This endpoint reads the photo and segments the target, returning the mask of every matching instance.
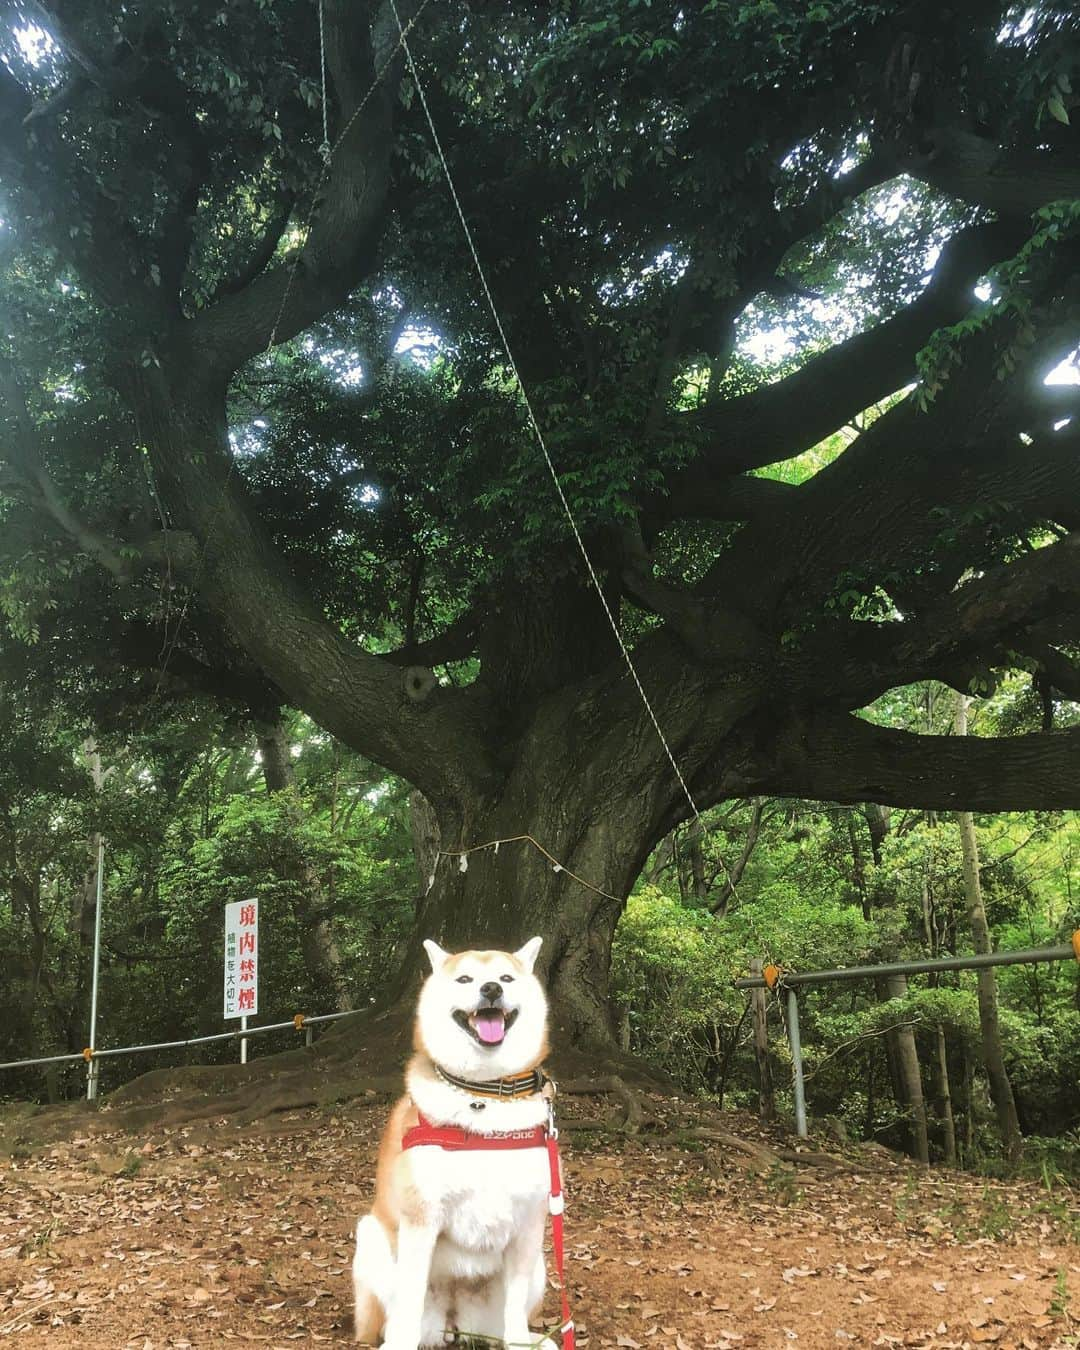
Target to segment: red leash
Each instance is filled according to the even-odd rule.
[[[402,1149],[428,1145],[451,1151],[524,1149],[546,1147],[550,1170],[549,1211],[551,1215],[553,1252],[560,1285],[562,1312],[561,1334],[563,1350],[575,1350],[575,1330],[570,1307],[565,1272],[564,1222],[564,1203],[557,1129],[554,1122],[554,1110],[549,1100],[548,1107],[548,1124],[515,1131],[505,1131],[484,1135],[453,1126],[436,1126],[419,1114],[418,1124],[405,1132],[402,1139]]]
[[[560,1157],[558,1146],[558,1131],[554,1123],[553,1108],[549,1100],[549,1122],[546,1132],[546,1141],[550,1170],[550,1184],[549,1207],[552,1225],[552,1245],[560,1286],[562,1313],[561,1329],[563,1350],[575,1350],[575,1328],[570,1307],[564,1267],[564,1233],[563,1226],[564,1198],[562,1189]]]

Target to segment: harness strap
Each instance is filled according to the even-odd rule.
[[[506,1131],[484,1134],[453,1126],[435,1126],[420,1114],[418,1124],[405,1131],[402,1140],[402,1149],[420,1146],[433,1145],[449,1151],[474,1151],[520,1149],[544,1147],[546,1136],[545,1126],[539,1126],[513,1131]]]
[[[522,1130],[483,1134],[453,1126],[436,1126],[419,1114],[418,1124],[405,1131],[402,1140],[403,1149],[430,1145],[451,1151],[473,1151],[546,1148],[550,1173],[549,1209],[552,1225],[552,1248],[559,1280],[561,1301],[561,1333],[563,1350],[575,1350],[575,1330],[569,1300],[565,1271],[565,1248],[563,1218],[565,1204],[562,1186],[558,1133],[551,1116],[551,1123]]]

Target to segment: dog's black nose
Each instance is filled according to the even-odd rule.
[[[480,991],[481,995],[491,1003],[497,1002],[502,998],[503,990],[501,983],[493,981],[482,984]]]

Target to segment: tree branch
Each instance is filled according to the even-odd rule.
[[[176,522],[202,542],[199,593],[249,659],[279,687],[288,705],[305,711],[325,729],[416,786],[436,805],[455,799],[466,783],[479,792],[502,780],[490,743],[489,709],[478,691],[446,689],[434,682],[418,691],[413,666],[403,671],[351,641],[324,614],[292,573],[269,537],[241,477],[230,468],[221,389],[216,385],[178,388],[155,366],[134,370],[129,391],[154,465],[155,481]]]
[[[271,338],[279,342],[289,339],[343,301],[374,264],[385,212],[392,148],[392,118],[398,66],[394,63],[366,103],[363,114],[354,118],[360,102],[394,52],[388,5],[373,22],[371,5],[329,0],[325,8],[327,62],[338,109],[340,138],[322,184],[322,194],[299,260],[255,276],[243,290],[225,296],[191,320],[189,338],[194,350],[206,352],[208,361],[234,369],[266,347]]]
[[[13,364],[7,358],[0,358],[0,412],[5,412],[8,429],[5,449],[1,452],[16,473],[32,505],[44,511],[55,525],[83,551],[118,579],[127,576],[128,568],[115,543],[93,529],[72,510],[46,469],[39,440],[39,432],[29,412],[24,391],[17,378]]]
[[[785,459],[813,446],[862,411],[899,389],[915,376],[915,356],[935,330],[962,317],[971,308],[971,286],[994,262],[1010,255],[1022,238],[1015,229],[995,225],[973,227],[955,236],[943,250],[930,283],[918,299],[893,318],[826,351],[786,379],[743,396],[671,420],[671,431],[684,442],[688,434],[711,442],[693,463],[668,479],[669,492],[683,501],[710,490],[717,475],[733,474]]]
[[[902,610],[911,610],[951,587],[967,567],[978,564],[990,528],[1019,531],[1036,522],[1055,521],[1069,528],[1080,528],[1080,426],[1071,425],[1025,443],[1017,433],[1010,387],[1000,382],[985,390],[985,363],[978,361],[956,373],[927,413],[908,398],[880,418],[837,459],[802,486],[764,522],[744,528],[697,586],[698,593],[739,594],[752,586],[759,610],[776,608],[776,623],[788,625],[792,614],[852,583],[865,592],[880,584]],[[774,562],[764,571],[760,563],[765,550]]]
[[[148,269],[143,265],[133,271],[135,260],[142,260],[142,244],[102,191],[90,173],[47,123],[26,121],[31,109],[30,97],[6,64],[0,61],[0,174],[13,189],[27,189],[40,202],[47,203],[50,210],[36,209],[35,221],[47,220],[53,243],[62,256],[68,257],[107,303],[125,308],[133,318],[141,305],[145,311],[161,307],[161,292],[148,286]]]
[[[740,790],[850,803],[866,802],[938,810],[1011,811],[1029,809],[1074,809],[1080,805],[1080,730],[994,738],[917,735],[876,726],[852,716],[840,717],[824,715],[787,723],[775,735],[770,752],[755,769],[739,775]]]
[[[264,229],[247,258],[238,262],[233,272],[221,280],[212,297],[212,304],[224,296],[241,292],[268,267],[274,256],[282,236],[287,228],[295,201],[294,193],[286,192],[269,215]]]
[[[1064,698],[1070,701],[1080,703],[1080,665],[1055,648],[1046,644],[1022,639],[1017,644],[1019,650],[1035,659],[1048,684]]]
[[[652,562],[639,530],[625,529],[620,532],[623,560],[620,576],[627,595],[645,610],[664,619],[669,630],[699,659],[707,661],[754,653],[761,647],[761,635],[747,617],[713,597],[709,606],[690,592],[665,582],[655,576]]]
[[[836,624],[824,624],[818,641],[811,639],[793,659],[792,681],[799,687],[827,691],[827,701],[857,708],[890,688],[924,678],[936,678],[964,690],[976,658],[994,660],[1010,649],[1023,651],[1023,633],[1047,616],[1080,611],[1080,536],[1070,536],[1060,542],[1039,549],[1006,566],[995,568],[932,604],[913,619],[881,624],[850,621],[838,633]]]
[[[741,475],[729,477],[719,474],[697,483],[689,476],[675,474],[669,482],[666,493],[659,493],[646,499],[642,507],[642,519],[652,530],[672,521],[688,519],[708,519],[718,521],[765,521],[796,503],[799,487],[772,479]]]
[[[175,303],[188,265],[199,195],[210,168],[206,139],[192,111],[191,94],[179,78],[169,53],[169,39],[154,18],[143,29],[136,49],[128,43],[117,45],[107,57],[99,56],[82,31],[80,7],[67,0],[40,0],[38,6],[47,28],[71,61],[78,67],[83,79],[95,84],[118,101],[129,100],[158,115],[166,128],[177,200],[164,218],[157,255],[162,293]],[[81,83],[77,74],[62,93],[67,95]],[[34,109],[25,121],[29,123],[49,109]]]
[[[476,610],[468,610],[452,622],[442,633],[424,641],[412,644],[382,655],[381,659],[396,666],[411,666],[432,667],[466,659],[476,654],[481,616]]]
[[[948,195],[995,212],[1002,216],[1026,220],[1040,207],[1054,201],[1080,197],[1080,168],[1074,153],[1060,153],[1004,150],[994,141],[954,126],[931,129],[924,138],[933,146],[928,154],[909,157],[903,166],[907,172]]]
[[[753,800],[751,815],[742,849],[739,856],[730,868],[725,868],[724,882],[719,892],[709,903],[709,908],[712,913],[722,915],[726,913],[728,905],[740,882],[758,841],[765,802],[763,798],[758,797]]]
[[[897,175],[894,157],[879,151],[839,178],[830,178],[804,202],[781,210],[772,206],[777,187],[771,173],[761,175],[758,184],[761,220],[745,255],[731,261],[738,277],[735,291],[717,299],[708,283],[702,284],[699,262],[693,260],[672,289],[669,326],[654,369],[652,398],[645,424],[645,434],[651,436],[661,428],[673,382],[682,357],[706,350],[714,354],[707,402],[714,407],[719,401],[716,394],[724,368],[733,348],[733,326],[754,296],[764,291],[793,293],[799,289],[787,279],[776,274],[790,248],[823,226],[854,198]]]
[[[257,716],[279,706],[283,700],[281,691],[259,671],[253,668],[242,670],[223,664],[212,665],[177,646],[168,647],[161,632],[141,623],[129,622],[112,631],[109,636],[109,655],[126,669],[152,674],[172,689],[218,701],[226,700]],[[167,665],[163,659],[166,648],[168,652]]]

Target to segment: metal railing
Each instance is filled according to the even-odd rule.
[[[780,980],[787,987],[793,987],[900,974],[912,974],[939,971],[954,971],[1023,964],[1080,959],[1080,941],[1072,945],[997,952],[954,957],[914,960],[800,973],[781,971]],[[737,989],[771,987],[763,975],[738,978],[734,983]]]
[[[257,1036],[290,1029],[305,1033],[305,1046],[312,1045],[312,1029],[315,1025],[331,1022],[354,1014],[348,1011],[339,1013],[310,1016],[298,1013],[290,1020],[259,1026],[185,1039],[131,1046],[100,1049],[88,1047],[81,1052],[4,1062],[0,1063],[0,1070],[86,1061],[89,1065],[100,1059],[158,1051],[187,1048],[191,1046],[226,1041],[242,1042]]]
[[[800,1029],[797,987],[892,975],[993,968],[1002,966],[1071,960],[1080,961],[1080,929],[1072,934],[1071,945],[996,952],[934,959],[916,960],[806,972],[789,972],[778,966],[767,967],[765,973],[736,979],[733,984],[736,989],[770,988],[786,996],[786,1012],[785,1027],[792,1056],[793,1074],[792,1078],[797,1136],[803,1138],[808,1137],[804,1068]]]

